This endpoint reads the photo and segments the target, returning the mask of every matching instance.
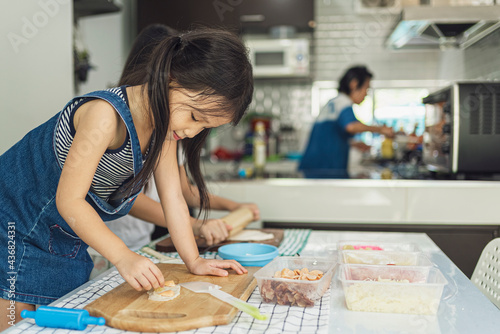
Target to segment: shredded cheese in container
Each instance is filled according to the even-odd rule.
[[[356,311],[394,313],[421,314],[436,314],[440,300],[433,289],[416,285],[412,286],[407,280],[397,281],[386,279],[379,282],[355,283],[344,289],[347,307],[351,310]]]

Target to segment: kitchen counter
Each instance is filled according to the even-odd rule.
[[[253,162],[249,161],[236,162],[234,161],[222,161],[212,162],[208,160],[202,160],[202,172],[207,180],[214,180],[214,181],[239,179],[238,171],[242,169],[244,170],[253,169]],[[301,177],[301,174],[297,170],[298,160],[290,160],[284,159],[277,161],[267,161],[265,167],[266,174],[272,177],[287,177],[291,178],[296,177]]]
[[[259,205],[263,227],[272,228],[286,227],[307,228],[330,230],[386,231],[399,232],[425,232],[465,274],[470,277],[483,248],[491,239],[500,236],[500,222],[497,211],[500,182],[488,181],[460,181],[408,180],[369,180],[353,179],[349,180],[277,179],[223,182],[208,182],[209,189],[215,194],[242,202],[253,202]]]
[[[304,248],[300,252],[301,256],[336,258],[337,243],[341,240],[390,241],[415,243],[434,263],[443,273],[448,282],[444,289],[437,315],[433,316],[381,313],[355,312],[346,309],[343,291],[338,283],[338,271],[332,281],[330,288],[314,307],[304,309],[298,307],[278,306],[271,304],[262,303],[256,289],[248,302],[260,308],[264,312],[272,312],[271,321],[264,323],[257,322],[245,314],[240,312],[229,325],[201,328],[195,333],[239,333],[243,332],[262,333],[282,333],[283,326],[287,327],[287,333],[382,333],[386,334],[397,333],[424,333],[428,334],[441,333],[496,333],[500,327],[500,310],[485,297],[443,253],[428,236],[422,233],[393,233],[312,231]],[[113,282],[117,276],[115,268],[97,278],[53,303],[54,306],[80,308],[87,304],[123,281]],[[82,333],[79,331],[45,329],[34,325],[32,320],[23,320],[20,324],[7,330],[6,333]],[[106,333],[120,333],[125,332],[107,327],[91,326],[85,332]],[[296,317],[297,310],[300,316]]]
[[[500,182],[490,181],[461,181],[409,180],[371,180],[353,179],[349,180],[297,179],[266,179],[219,182],[209,182],[208,187],[214,194],[243,202],[253,202],[259,205],[263,222],[312,223],[327,223],[336,222],[355,223],[412,224],[491,225],[500,225],[497,210],[500,191]]]

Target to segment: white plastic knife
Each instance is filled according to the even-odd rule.
[[[196,293],[208,293],[224,302],[229,304],[259,320],[267,320],[270,316],[266,314],[261,314],[259,308],[249,304],[221,290],[221,286],[206,282],[196,281],[192,282],[179,283],[179,285]]]

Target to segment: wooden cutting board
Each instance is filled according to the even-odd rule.
[[[84,307],[92,316],[105,317],[107,326],[123,330],[149,332],[171,332],[188,330],[203,327],[228,324],[232,320],[239,310],[206,293],[195,293],[182,287],[178,297],[170,301],[164,302],[150,301],[146,292],[135,290],[126,282]],[[157,264],[166,280],[173,280],[176,284],[191,281],[204,281],[219,285],[222,290],[242,300],[247,301],[257,284],[253,274],[261,267],[246,267],[248,273],[240,276],[231,270],[229,276],[225,277],[207,276],[201,276],[190,274],[184,264]]]
[[[274,246],[279,247],[283,239],[284,235],[284,229],[260,229],[257,231],[261,231],[265,233],[273,233],[274,237],[275,238],[267,240],[259,241],[246,241],[249,242],[253,242],[273,245]],[[243,241],[236,241],[226,240],[216,245],[208,246],[204,238],[195,237],[198,248],[200,252],[209,251],[216,251],[220,246],[232,243],[239,243]],[[162,240],[156,244],[156,250],[160,252],[177,252],[170,237]]]

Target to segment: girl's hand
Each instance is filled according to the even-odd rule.
[[[226,260],[204,259],[199,257],[188,265],[186,264],[190,272],[197,275],[205,275],[224,276],[222,277],[228,276],[228,271],[223,269],[231,269],[235,270],[237,274],[244,274],[248,272],[241,264],[234,260]]]
[[[199,235],[204,237],[208,246],[219,243],[224,240],[228,238],[230,229],[232,231],[232,226],[225,224],[224,220],[218,219],[208,219],[206,223],[201,226],[199,230]]]
[[[258,206],[254,203],[241,203],[240,205],[236,207],[233,211],[240,208],[244,207],[248,207],[253,213],[253,217],[254,221],[259,220],[260,218],[260,212]]]
[[[148,290],[152,288],[162,287],[164,284],[164,276],[157,266],[149,259],[140,255],[130,251],[119,260],[115,265],[120,274],[135,290],[140,291],[143,289]]]

